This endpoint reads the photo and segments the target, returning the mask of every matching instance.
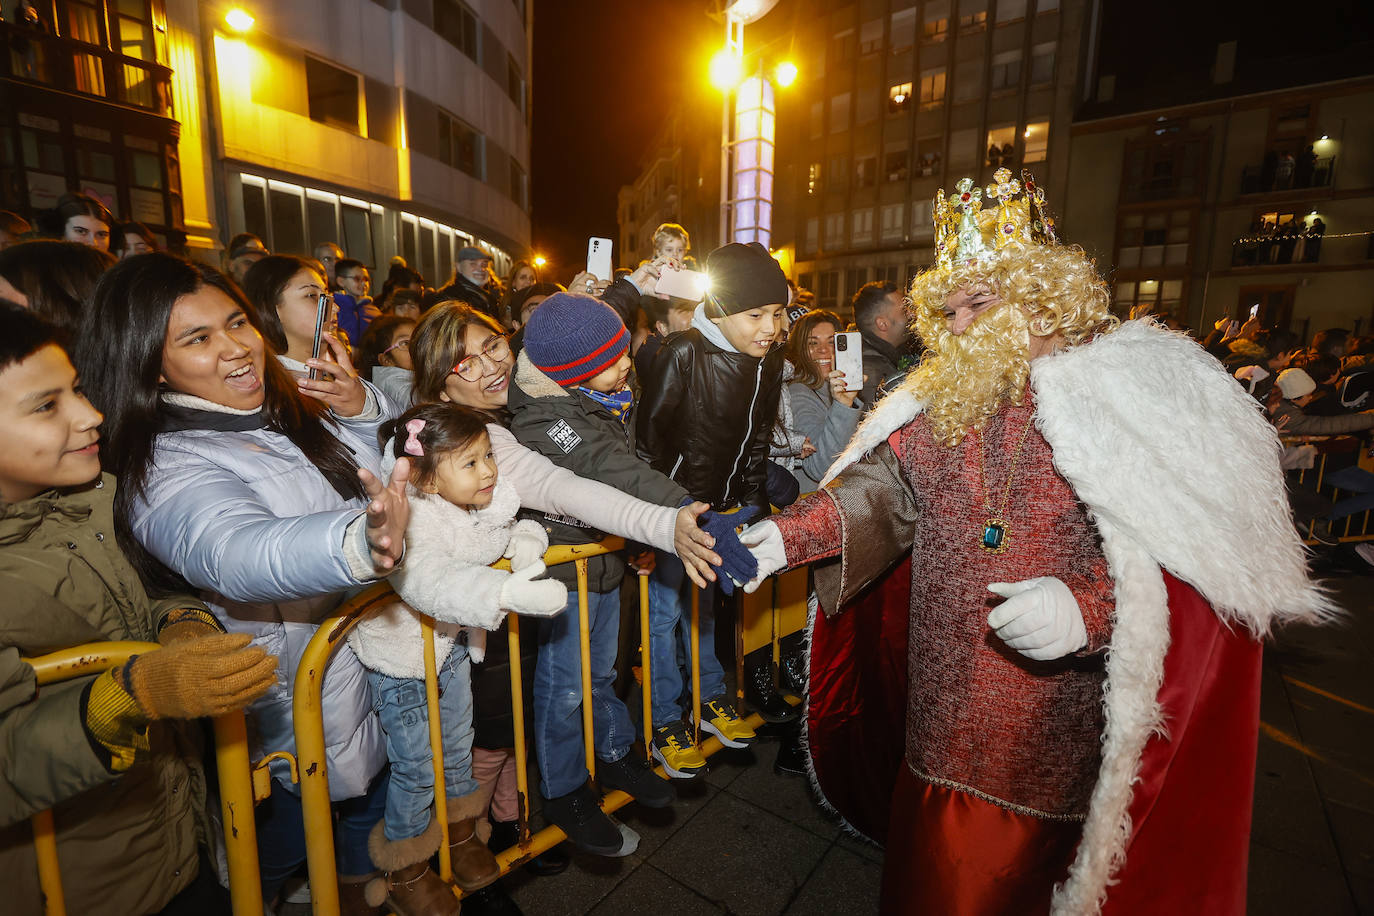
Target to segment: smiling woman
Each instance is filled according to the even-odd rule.
[[[352,589],[388,574],[401,554],[409,510],[405,492],[408,462],[399,461],[391,484],[382,485],[377,435],[386,399],[354,375],[342,346],[333,342],[335,360],[310,360],[333,378],[319,381],[294,380],[278,361],[254,307],[215,269],[154,252],[123,261],[104,276],[92,300],[89,329],[76,358],[105,416],[105,467],[120,479],[117,507],[124,540],[149,581],[198,587],[226,629],[252,635],[255,642],[281,658],[286,676],[252,709],[263,750],[294,750],[290,684],[301,653],[317,627]],[[350,651],[339,651],[323,689],[328,760],[335,800],[350,800],[340,815],[340,875],[372,873],[366,838],[385,803],[384,744],[362,669]],[[279,781],[260,813],[259,841],[264,891],[268,896],[305,858],[299,803],[286,787],[286,772],[273,772]]]

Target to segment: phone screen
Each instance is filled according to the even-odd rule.
[[[1259,308],[1259,304],[1257,303],[1250,308],[1249,313],[1249,317],[1254,320],[1257,316]]]

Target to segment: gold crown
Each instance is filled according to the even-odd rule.
[[[994,183],[986,186],[989,208],[983,209],[983,189],[975,187],[972,178],[963,178],[955,184],[955,195],[946,198],[943,190],[937,191],[933,207],[936,265],[938,270],[951,270],[955,265],[979,260],[992,251],[1001,249],[1010,244],[1056,244],[1057,238],[1054,221],[1046,209],[1044,192],[1036,184],[1030,171],[1023,168],[1020,181],[1016,180],[1008,168],[1002,167],[993,174]]]

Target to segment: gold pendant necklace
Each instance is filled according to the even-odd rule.
[[[979,537],[980,546],[990,553],[999,554],[1005,551],[1010,544],[1009,525],[1005,519],[1010,493],[1020,456],[1033,423],[1033,415],[1027,421],[1013,458],[999,509],[994,513],[987,487],[983,435],[979,434],[980,481],[982,488],[983,503],[987,517]]]

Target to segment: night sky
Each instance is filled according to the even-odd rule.
[[[616,218],[618,189],[638,177],[642,156],[672,103],[688,91],[715,93],[706,78],[706,61],[723,40],[723,27],[708,17],[706,2],[648,3],[638,0],[594,0],[590,2],[534,0],[532,184],[534,250],[552,261],[546,271],[548,278],[565,284],[585,266],[586,240],[593,235],[619,240]]]

